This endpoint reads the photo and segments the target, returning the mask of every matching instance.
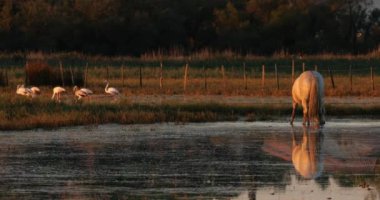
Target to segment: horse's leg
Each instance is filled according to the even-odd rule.
[[[320,120],[320,125],[324,125],[325,123],[325,109],[323,104],[322,107],[320,109],[320,114],[319,112]]]
[[[293,150],[294,148],[297,144],[295,135],[294,128],[292,128],[292,146]]]
[[[306,123],[306,121],[309,126],[309,120],[308,113],[309,113],[308,109],[308,105],[306,100],[304,100],[302,101],[303,113],[303,125],[307,124]]]
[[[290,124],[293,125],[294,120],[295,116],[296,106],[297,108],[297,104],[293,99],[292,106],[292,112]]]

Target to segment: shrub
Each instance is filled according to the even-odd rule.
[[[27,62],[25,70],[27,78],[27,83],[33,85],[51,85],[52,81],[56,79],[53,72],[50,68],[48,64],[46,62],[39,60],[35,60],[33,61],[29,61]]]
[[[8,84],[8,80],[7,73],[4,71],[0,71],[0,86],[7,86]]]
[[[26,83],[30,85],[48,85],[53,86],[58,85],[62,85],[62,77],[60,69],[50,67],[47,61],[42,53],[30,53],[27,57],[27,62],[25,67],[26,79]],[[67,86],[77,85],[81,86],[84,82],[84,76],[83,71],[77,69],[73,70],[69,70],[65,69],[67,70],[63,70],[63,77],[64,85]],[[72,78],[75,82],[73,84]]]

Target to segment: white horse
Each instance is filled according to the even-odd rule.
[[[296,79],[293,85],[292,90],[292,105],[293,109],[290,123],[293,124],[295,116],[295,112],[297,104],[301,104],[303,108],[303,124],[310,124],[310,121],[323,125],[325,122],[324,113],[325,115],[324,100],[324,83],[323,78],[321,74],[315,71],[305,71]]]

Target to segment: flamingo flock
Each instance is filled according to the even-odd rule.
[[[28,88],[21,84],[22,85],[17,85],[16,94],[18,95],[25,96],[29,98],[34,98],[39,95],[40,95],[41,91],[38,87],[32,87]],[[83,98],[89,97],[94,94],[93,91],[87,88],[79,88],[78,86],[74,86],[73,89],[74,96],[76,101],[77,102]],[[58,86],[53,88],[53,93],[51,99],[57,102],[61,102],[61,95],[66,92],[66,89],[62,87]],[[109,87],[109,81],[104,81],[107,83],[105,89],[105,93],[113,97],[116,97],[120,95],[120,93],[117,89],[113,87]]]
[[[16,94],[28,97],[33,98],[38,95],[40,94],[40,89],[37,87],[26,88],[23,84],[21,85],[17,85],[17,87]]]

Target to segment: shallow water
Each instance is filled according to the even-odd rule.
[[[181,103],[185,104],[198,103],[218,103],[230,105],[247,105],[286,104],[291,106],[292,100],[291,96],[281,96],[277,97],[269,96],[235,96],[213,95],[135,95],[125,96],[119,97],[113,100],[109,100],[113,98],[105,95],[92,95],[90,99],[83,99],[84,101],[111,102],[116,102],[121,99],[127,100],[132,103],[138,103],[156,105],[156,104]],[[325,97],[324,100],[327,105],[339,105],[362,106],[376,106],[380,105],[380,97],[365,97],[347,96],[343,98],[341,97]],[[74,101],[70,95],[65,95],[65,99],[67,103]]]
[[[331,199],[379,199],[380,183],[380,121],[349,122],[343,120],[327,123],[322,129],[306,128],[298,125],[293,128],[286,123],[276,122],[230,122],[186,124],[111,125],[73,127],[54,130],[41,130],[10,132],[0,132],[0,199],[7,199]]]

